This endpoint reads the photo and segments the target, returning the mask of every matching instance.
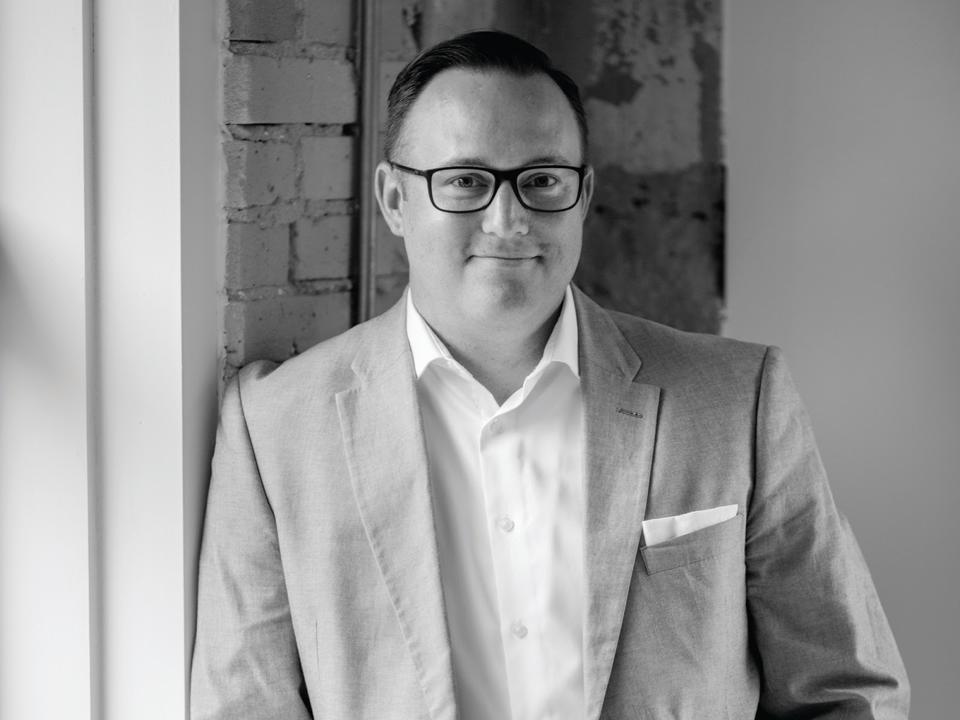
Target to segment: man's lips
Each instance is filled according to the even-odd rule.
[[[472,259],[483,259],[504,261],[511,262],[518,262],[537,259],[541,256],[535,254],[531,255],[501,254],[488,253],[486,254],[474,254],[469,257]]]

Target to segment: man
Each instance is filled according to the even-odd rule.
[[[259,362],[243,370],[224,395],[203,543],[192,700],[194,718],[538,719],[907,718],[908,688],[902,664],[856,542],[833,503],[806,418],[777,349],[685,333],[600,308],[570,284],[580,254],[582,226],[593,190],[583,110],[575,85],[534,48],[506,34],[481,31],[426,50],[400,74],[390,94],[387,157],[375,175],[381,209],[390,229],[404,240],[410,263],[409,292],[388,312],[279,366]]]

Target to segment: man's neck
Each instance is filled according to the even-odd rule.
[[[504,325],[493,327],[476,326],[447,328],[435,325],[425,318],[456,360],[476,378],[493,396],[497,403],[501,404],[522,386],[523,382],[541,359],[544,349],[561,311],[562,304],[550,316],[531,331],[527,328]]]

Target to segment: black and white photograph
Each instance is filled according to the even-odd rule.
[[[2,0],[0,7],[0,720],[947,720],[956,717],[960,632],[960,4],[954,0],[303,0]]]

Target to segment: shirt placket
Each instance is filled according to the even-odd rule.
[[[536,614],[538,578],[543,572],[535,566],[533,551],[538,539],[531,537],[530,509],[523,487],[525,433],[515,425],[522,419],[522,407],[489,413],[480,433],[480,462],[500,618],[500,631],[508,686],[514,719],[530,718],[532,710],[529,689],[536,686],[537,673],[542,669],[542,624]]]

